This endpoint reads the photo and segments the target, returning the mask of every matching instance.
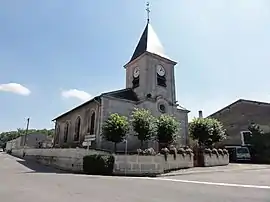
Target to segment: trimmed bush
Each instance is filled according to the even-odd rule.
[[[113,155],[109,155],[93,154],[95,155],[90,155],[84,156],[83,161],[83,167],[84,173],[92,175],[112,175],[113,171],[114,163],[114,157]]]

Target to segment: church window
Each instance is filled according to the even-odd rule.
[[[91,116],[90,129],[90,135],[94,134],[95,130],[94,132],[95,126],[95,112],[93,112]]]
[[[90,116],[90,110],[88,109],[86,113],[86,119],[87,129],[87,133],[90,133],[90,119],[91,121]]]
[[[134,77],[132,82],[133,84],[133,88],[135,88],[139,87],[139,77],[135,78]]]
[[[69,123],[66,123],[64,131],[64,143],[66,143],[68,139],[69,127]]]
[[[55,139],[55,144],[59,144],[60,128],[59,124],[56,128]]]
[[[79,116],[76,120],[75,126],[75,130],[74,141],[79,141],[80,132],[81,124],[81,119]]]
[[[166,108],[164,104],[159,104],[158,108],[159,106],[159,110],[161,113],[165,113],[166,112]]]
[[[165,76],[161,76],[157,74],[157,83],[159,86],[166,87],[167,86],[166,83],[166,77]]]

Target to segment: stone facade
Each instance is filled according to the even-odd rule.
[[[262,129],[266,132],[270,132],[270,104],[261,102],[241,99],[211,115],[209,117],[218,119],[224,126],[227,132],[228,137],[224,144],[229,145],[241,145],[242,143],[240,132],[243,131],[248,131],[249,124],[255,123],[260,125]]]
[[[179,106],[176,100],[175,79],[174,70],[176,63],[164,55],[162,47],[155,34],[150,24],[148,23],[135,50],[131,60],[124,66],[126,70],[126,88],[116,91],[104,93],[64,114],[54,119],[56,121],[55,128],[56,132],[55,141],[55,146],[64,147],[72,147],[81,145],[84,140],[84,135],[95,135],[96,139],[92,143],[92,147],[108,150],[113,150],[113,144],[109,142],[102,140],[101,135],[101,129],[103,124],[112,113],[117,113],[128,117],[129,118],[134,108],[144,108],[149,110],[153,115],[157,117],[164,113],[172,115],[178,120],[180,125],[179,138],[177,141],[179,145],[186,145],[188,138],[188,110]],[[140,143],[131,130],[128,135],[128,149],[133,151],[138,148]],[[118,150],[125,150],[125,142],[118,144]],[[148,141],[147,145],[152,147],[157,148],[157,143]],[[159,78],[163,79],[161,86]],[[134,85],[136,78],[138,83]],[[158,67],[162,67],[160,70]]]

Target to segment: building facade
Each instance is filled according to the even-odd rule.
[[[227,132],[228,138],[224,142],[224,144],[229,145],[245,145],[245,135],[249,134],[248,127],[252,124],[258,124],[264,132],[270,132],[270,103],[267,103],[248,100],[240,99],[235,102],[229,105],[209,116],[210,118],[214,118],[220,121],[224,126]]]
[[[177,141],[179,145],[186,145],[188,140],[188,115],[189,111],[178,104],[176,98],[175,73],[174,68],[177,63],[165,55],[163,48],[157,36],[149,22],[148,21],[135,50],[129,62],[124,66],[126,73],[126,88],[116,91],[104,93],[73,109],[61,115],[54,119],[55,123],[55,135],[54,142],[55,146],[64,147],[79,146],[83,143],[85,135],[91,135],[96,137],[91,143],[92,147],[109,150],[113,149],[113,144],[102,139],[101,132],[102,124],[105,122],[111,113],[117,113],[129,117],[135,108],[144,108],[150,110],[153,115],[157,117],[164,113],[172,115],[178,120],[180,125],[179,138]],[[134,135],[133,131],[130,131],[128,137],[128,150],[136,150],[140,143]],[[126,147],[123,142],[118,145],[118,150],[122,150]],[[148,142],[148,146],[156,147],[156,142]]]

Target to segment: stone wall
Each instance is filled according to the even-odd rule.
[[[115,155],[115,160],[114,173],[117,174],[141,175],[151,175],[160,174],[170,170],[174,170],[184,168],[188,168],[193,167],[193,155],[176,155],[176,158],[174,159],[173,155],[168,155],[166,161],[164,155],[147,156],[133,155]]]
[[[33,160],[34,160],[45,165],[48,165],[63,170],[75,172],[82,172],[83,170],[83,157],[87,155],[96,154],[106,154],[106,152],[98,151],[94,150],[78,149],[59,149],[56,148],[52,149],[16,149],[18,150],[13,149],[12,151],[12,155],[22,158]],[[23,154],[25,151],[25,157]]]
[[[226,155],[222,155],[218,154],[219,155],[213,154],[205,154],[203,155],[204,159],[204,165],[205,167],[216,166],[228,165],[229,163],[229,155],[225,154]]]
[[[115,174],[124,175],[152,175],[161,174],[167,171],[172,170],[184,168],[188,168],[193,167],[193,155],[185,155],[177,154],[175,160],[173,155],[168,155],[166,161],[164,155],[147,156],[135,155],[118,155],[114,155],[115,159],[114,172]],[[12,150],[12,155],[22,158],[34,160],[45,165],[48,165],[63,170],[75,172],[83,172],[83,157],[87,155],[94,154],[108,154],[105,152],[93,150],[77,149],[59,149],[55,148],[53,149],[24,149]]]

